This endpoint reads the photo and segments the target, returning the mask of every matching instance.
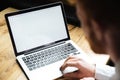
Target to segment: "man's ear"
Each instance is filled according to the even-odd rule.
[[[97,39],[101,41],[102,40],[104,35],[104,31],[103,26],[102,26],[95,21],[96,20],[91,20],[91,24],[94,32]]]

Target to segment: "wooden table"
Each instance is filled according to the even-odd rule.
[[[16,11],[16,10],[12,8],[8,8],[0,12],[0,80],[26,80],[26,78],[20,68],[16,62],[15,56],[14,53],[11,42],[8,31],[6,23],[4,18],[4,14],[11,12]],[[68,27],[71,39],[83,50],[86,54],[87,55],[91,58],[91,60],[95,61],[94,63],[106,64],[107,61],[109,57],[108,55],[99,55],[94,53],[90,48],[88,43],[85,38],[83,31],[80,27],[76,27],[72,25],[68,25]]]

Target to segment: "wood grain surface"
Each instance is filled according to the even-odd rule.
[[[4,18],[4,14],[11,12],[16,11],[16,10],[12,8],[8,8],[0,12],[0,80],[27,80],[25,76],[18,65],[16,61],[16,60],[13,49],[9,35],[6,23]],[[76,27],[72,25],[68,25],[69,33],[71,38],[85,53],[92,59],[96,61],[95,63],[105,64],[107,61],[109,57],[108,55],[100,55],[96,54],[91,50],[87,41],[85,38],[83,30],[79,27]],[[63,80],[63,79],[57,79],[59,80]],[[65,79],[64,80],[68,80],[69,79]]]

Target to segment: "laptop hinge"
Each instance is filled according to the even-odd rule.
[[[55,43],[57,42],[53,43],[52,43],[42,46],[29,50],[22,52],[25,54],[23,55],[27,55],[31,53],[32,53],[43,50],[49,48],[62,44],[66,43],[64,42],[66,41],[63,41],[59,42]]]

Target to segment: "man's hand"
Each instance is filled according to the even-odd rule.
[[[63,74],[64,77],[71,78],[76,78],[74,79],[78,78],[76,79],[81,79],[85,77],[94,77],[95,75],[95,65],[88,64],[88,63],[81,59],[77,57],[71,56],[64,62],[65,63],[61,66],[60,70],[63,71],[65,71],[63,70],[67,67],[74,67],[78,68],[78,71],[73,72],[71,73]]]

